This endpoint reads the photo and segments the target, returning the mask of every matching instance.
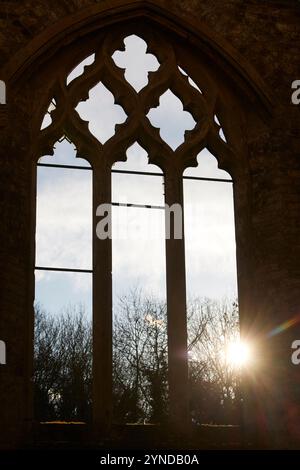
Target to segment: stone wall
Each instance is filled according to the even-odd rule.
[[[284,435],[288,444],[300,439],[297,428],[300,417],[300,366],[292,366],[290,359],[292,339],[300,339],[300,323],[296,324],[281,334],[267,339],[266,333],[276,326],[300,313],[300,106],[291,104],[291,83],[300,77],[299,63],[300,41],[300,5],[298,1],[246,0],[160,0],[145,3],[153,3],[165,8],[188,22],[205,24],[219,38],[241,54],[256,71],[272,94],[272,113],[260,128],[250,120],[244,138],[247,146],[251,179],[251,205],[248,209],[251,229],[251,255],[252,277],[245,328],[265,338],[262,348],[266,357],[265,372],[257,386],[261,399],[263,420],[262,435],[266,435],[266,430],[278,436],[277,446],[282,445]],[[26,379],[30,373],[27,360],[31,350],[27,333],[32,327],[28,313],[30,306],[29,289],[32,282],[32,267],[28,266],[29,252],[33,249],[28,228],[31,220],[31,195],[29,191],[32,175],[25,161],[29,130],[22,126],[22,113],[32,105],[26,101],[26,82],[21,102],[16,103],[10,93],[13,88],[8,82],[8,105],[2,105],[0,125],[0,201],[1,220],[0,241],[0,339],[7,342],[7,366],[0,366],[0,447],[24,445],[26,441],[27,424],[30,420],[30,412],[25,405],[28,401],[28,390]],[[102,4],[108,7],[131,2],[108,0],[11,0],[0,2],[0,74],[17,53],[22,58],[22,51],[40,34],[59,21],[67,21],[71,14]],[[260,445],[270,445],[270,441],[261,439]]]

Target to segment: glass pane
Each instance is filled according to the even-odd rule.
[[[92,344],[92,275],[87,273],[57,272],[36,269],[35,274],[35,308],[34,365],[34,398],[35,417],[40,421],[68,421],[85,422],[91,419]],[[92,171],[37,166],[36,257],[36,265],[45,267],[81,269],[91,269],[92,265]],[[72,165],[76,164],[75,158],[76,151],[73,145],[63,140],[56,147],[51,162]]]
[[[35,322],[34,349],[34,405],[35,417],[38,421],[47,422],[59,421],[76,422],[88,422],[91,418],[92,349],[92,323],[91,319],[92,293],[92,275],[86,274],[36,271]]]
[[[186,266],[187,290],[190,297],[199,296],[209,297],[215,299],[220,299],[225,296],[236,296],[237,288],[236,272],[235,233],[232,184],[219,182],[184,180],[185,224]]]
[[[194,424],[240,424],[240,370],[237,366],[239,353],[239,317],[237,299],[236,253],[233,196],[233,187],[231,183],[184,180],[186,268],[186,274],[188,298],[188,328],[190,407],[191,417]],[[206,166],[206,175],[217,177],[212,166]],[[234,349],[235,357],[231,356]]]
[[[153,205],[164,206],[164,181],[163,177],[157,176],[150,176],[125,174],[112,173],[112,201],[115,202],[146,205]],[[143,188],[141,192],[141,187]]]
[[[118,423],[162,423],[166,420],[168,403],[167,366],[167,337],[166,292],[165,241],[165,210],[159,209],[113,207],[112,214],[113,313],[114,317],[113,332],[113,355],[114,367],[113,384],[114,420]],[[116,174],[112,174],[114,197],[125,198],[131,202],[163,205],[162,178],[135,176],[131,178],[115,178]]]
[[[165,299],[165,216],[164,210],[154,209],[113,207],[112,214],[113,238],[113,289],[115,306],[118,302],[118,299],[129,293],[131,290],[142,289],[145,295],[153,295],[161,299]]]
[[[83,305],[85,316],[91,320],[92,316],[92,274],[87,273],[46,271],[36,270],[35,275],[36,284],[35,289],[35,303],[38,304],[50,314],[56,316],[70,307],[74,306]]]
[[[148,164],[148,155],[146,150],[137,142],[136,142],[126,150],[126,161],[119,161],[114,164],[112,169],[115,170],[136,171],[150,173],[156,173],[163,174],[162,170],[157,166],[153,164]]]
[[[54,146],[54,155],[45,155],[39,159],[39,163],[46,164],[73,166],[78,166],[86,168],[91,168],[89,162],[82,158],[76,157],[76,149],[73,143],[69,142],[66,138],[61,139],[63,140],[57,142]]]
[[[36,266],[87,269],[92,268],[92,172],[79,170],[42,167],[37,167],[37,209],[36,232]]]
[[[200,177],[221,179],[232,180],[231,176],[225,171],[218,168],[218,164],[217,160],[207,149],[203,149],[198,155],[197,159],[198,163],[198,167],[192,167],[185,169],[184,176]]]
[[[161,174],[162,176],[153,176],[116,173],[112,172],[112,202],[135,204],[164,206],[164,179],[161,169],[155,165],[148,164],[148,156],[146,151],[138,143],[134,143],[126,152],[127,162],[118,162],[113,166],[113,170],[132,171]]]

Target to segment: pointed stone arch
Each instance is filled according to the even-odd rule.
[[[78,38],[95,31],[99,31],[105,27],[123,23],[134,20],[142,20],[149,21],[182,39],[195,48],[199,49],[210,57],[217,64],[231,74],[235,81],[252,99],[256,99],[264,109],[270,112],[272,108],[272,94],[255,69],[247,62],[243,56],[226,41],[199,20],[183,19],[170,4],[167,9],[160,1],[153,1],[132,0],[125,3],[119,0],[114,0],[108,4],[102,3],[88,7],[55,23],[34,38],[23,48],[15,54],[3,69],[3,75],[8,82],[16,81],[25,73],[30,73],[36,63],[40,64],[43,57],[56,52],[63,46],[70,44]]]
[[[195,164],[195,157],[202,148],[207,147],[218,159],[219,167],[231,173],[235,183],[235,201],[237,221],[239,276],[242,280],[240,287],[241,310],[246,302],[243,287],[243,280],[250,278],[251,264],[243,262],[250,259],[251,250],[249,223],[246,212],[249,206],[248,187],[247,149],[243,142],[244,119],[248,106],[244,103],[253,104],[258,118],[263,119],[273,111],[271,94],[259,76],[237,51],[199,22],[185,21],[172,10],[168,11],[154,2],[135,1],[127,2],[110,2],[109,8],[104,4],[95,5],[56,23],[34,39],[23,49],[12,58],[5,68],[4,75],[12,90],[12,100],[24,106],[24,115],[28,117],[30,132],[23,137],[28,139],[24,145],[28,166],[35,165],[36,159],[43,153],[50,153],[54,142],[64,133],[74,141],[79,156],[85,157],[94,167],[96,151],[102,152],[102,146],[86,133],[77,119],[71,118],[61,107],[53,125],[37,136],[42,116],[54,95],[63,101],[67,95],[62,81],[68,71],[88,55],[93,44],[105,36],[107,31],[119,31],[119,36],[107,45],[112,48],[126,32],[134,30],[148,41],[150,53],[156,40],[146,30],[158,30],[165,40],[176,44],[178,62],[204,92],[210,90],[209,108],[206,116],[212,123],[215,111],[228,137],[229,146],[225,145],[218,136],[219,127],[211,124],[191,145],[182,165],[178,163],[177,177],[185,167]],[[160,164],[157,155],[166,148],[155,139],[153,133],[147,134],[143,125],[138,125],[131,136],[121,131],[117,140],[107,147],[106,154],[110,153],[116,161],[121,158],[122,148],[134,140],[140,141],[151,154],[151,163]],[[170,205],[181,200],[180,188],[174,186],[174,178],[169,178],[166,187]],[[95,413],[98,417],[97,424],[101,422],[109,426],[111,414],[110,406],[101,408],[100,398]],[[112,160],[109,165],[99,164],[94,175],[100,182],[107,180]],[[109,271],[111,262],[109,240],[98,251],[98,256],[103,258]],[[107,182],[94,197],[98,204],[109,200],[110,186]],[[77,88],[84,80],[79,79],[70,84],[70,95],[77,96]],[[111,322],[109,316],[102,330],[106,336],[111,335]],[[191,97],[187,94],[185,98],[186,110],[194,109]],[[104,355],[110,360],[111,351],[109,347],[103,352],[100,347],[95,354]],[[116,103],[126,96],[126,86],[122,83],[122,93],[117,94]],[[66,101],[66,111],[75,104],[72,97]],[[135,100],[125,100],[130,110],[134,109]],[[105,309],[111,312],[111,299],[107,299]],[[94,81],[91,64],[91,72],[88,76],[90,86]],[[160,165],[165,172],[170,171],[170,164]],[[110,278],[102,279],[102,284],[107,287],[110,282]],[[95,303],[101,303],[101,294],[99,290]],[[26,110],[27,101],[32,102],[32,110]],[[172,82],[175,91],[184,87]],[[24,121],[19,125],[25,130],[28,121]],[[34,239],[34,222],[31,227],[31,238]],[[110,383],[108,379],[105,395],[109,393]],[[23,95],[24,83],[26,83],[26,100]],[[151,92],[143,100],[148,103]],[[31,190],[34,198],[34,179]],[[97,389],[100,381],[99,376],[96,381]],[[58,80],[54,75],[58,69]],[[85,90],[80,97],[85,98]],[[32,208],[36,204],[32,198]],[[34,256],[32,250],[30,264]],[[104,364],[105,373],[107,378],[107,369]],[[98,278],[101,285],[101,272]],[[197,99],[204,101],[203,96]]]

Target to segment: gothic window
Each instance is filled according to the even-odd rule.
[[[91,398],[89,389],[81,390],[78,384],[91,380],[91,363],[81,354],[87,349],[91,348],[88,335],[91,323],[92,311],[92,170],[88,162],[83,159],[75,159],[76,150],[73,144],[66,138],[62,138],[54,145],[54,155],[40,158],[37,167],[37,213],[36,218],[35,319],[35,416],[41,421],[48,421],[54,418],[69,421],[87,421],[90,416]],[[74,350],[74,354],[70,357],[69,351]]]
[[[218,264],[218,257],[208,256],[211,242],[222,245],[225,239],[229,250],[221,254],[223,263],[220,274],[210,272],[211,282],[219,288],[218,293],[229,287],[236,293],[232,196],[232,180],[228,174],[216,168],[216,161],[211,162],[208,149],[215,153],[225,166],[233,154],[230,141],[217,116],[220,105],[217,88],[204,76],[190,76],[183,55],[164,37],[145,26],[137,35],[119,29],[117,34],[103,36],[98,46],[83,55],[80,63],[60,72],[53,86],[42,124],[38,144],[40,151],[38,167],[37,190],[36,301],[54,310],[80,299],[85,301],[86,310],[92,318],[93,339],[92,390],[93,423],[104,429],[112,421],[113,371],[113,323],[118,321],[118,299],[138,287],[144,289],[150,299],[154,291],[166,306],[166,320],[168,375],[168,420],[183,427],[188,421],[187,289],[195,288],[198,293],[208,296],[205,263]],[[143,316],[148,326],[161,325],[163,320],[151,311]],[[188,201],[199,198],[201,216],[188,213]],[[227,203],[225,213],[213,203],[217,193]],[[225,221],[219,234],[216,225],[222,217]],[[198,154],[199,174],[189,167],[196,167]],[[85,420],[85,413],[74,417]]]
[[[235,231],[233,200],[233,184],[231,176],[227,172],[217,168],[217,159],[206,148],[199,153],[197,159],[198,167],[185,169],[183,183],[184,191],[185,237],[187,289],[188,297],[208,297],[221,300],[226,297],[236,299],[237,295]]]

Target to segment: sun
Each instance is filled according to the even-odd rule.
[[[251,350],[249,344],[243,341],[238,340],[231,343],[228,347],[226,353],[226,362],[230,365],[234,367],[241,368],[247,366],[251,361],[251,355],[252,357]]]

